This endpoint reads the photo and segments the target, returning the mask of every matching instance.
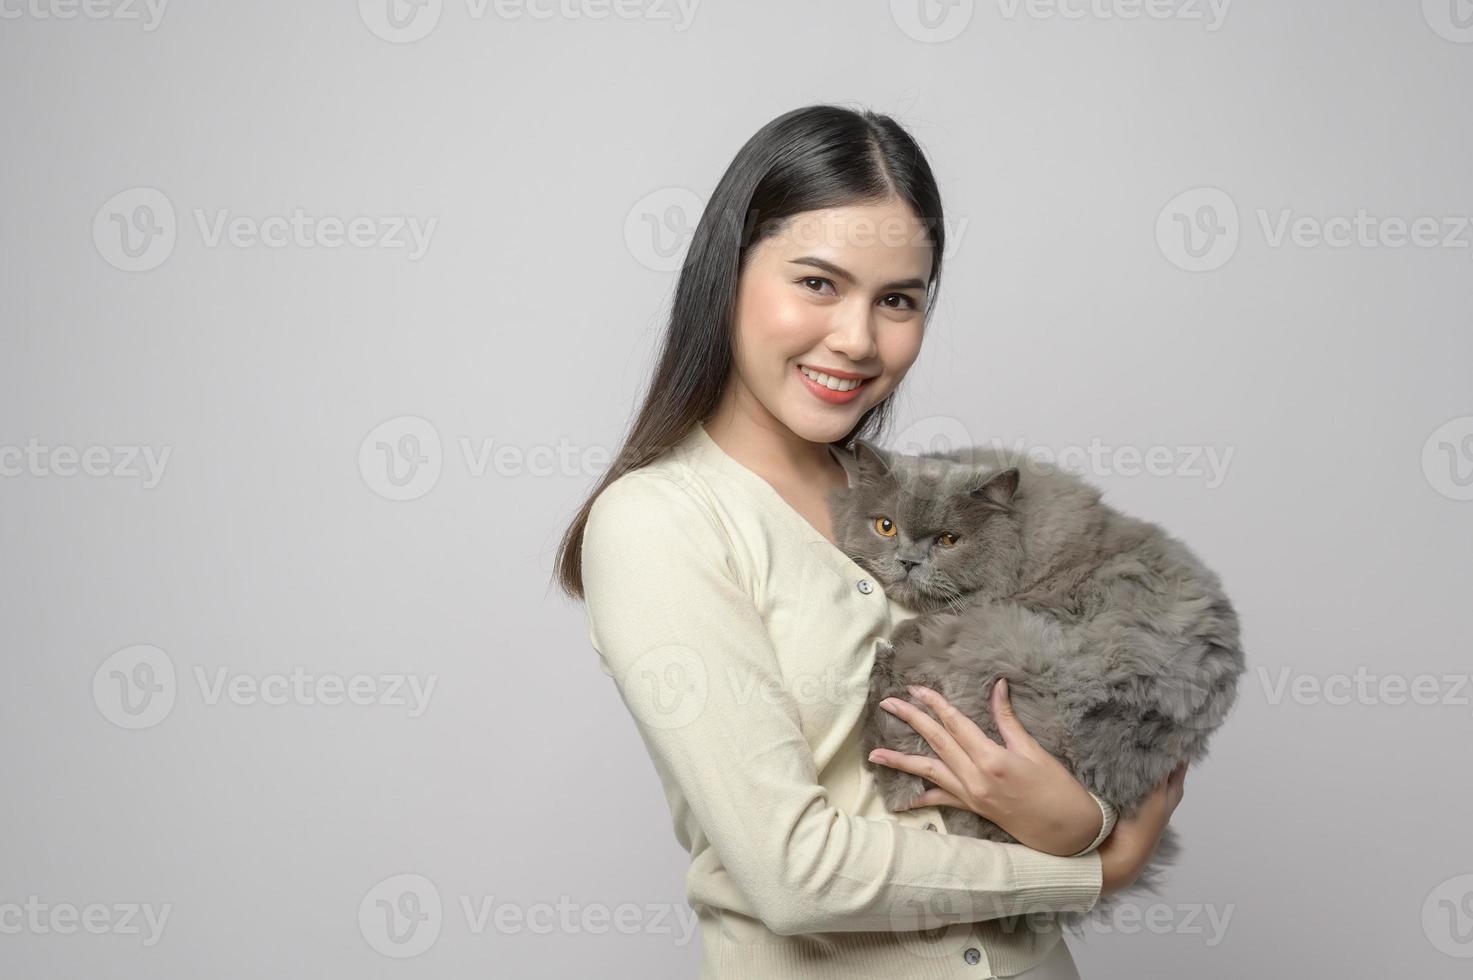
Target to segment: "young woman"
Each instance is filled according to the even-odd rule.
[[[898,814],[884,808],[861,754],[859,734],[875,640],[915,613],[892,599],[833,543],[824,497],[845,478],[828,448],[884,432],[896,388],[918,355],[939,282],[944,235],[940,197],[922,150],[890,117],[831,106],[811,106],[784,114],[763,127],[742,148],[713,192],[689,245],[657,367],[623,448],[567,531],[557,558],[558,582],[587,605],[591,641],[635,721],[665,788],[678,839],[691,855],[686,894],[700,921],[703,978],[1077,978],[1074,963],[1053,913],[1091,909],[1100,895],[1132,884],[1182,796],[1184,768],[1171,776],[1136,815],[1120,822],[1021,728],[998,683],[993,704],[1006,745],[991,740],[936,693],[917,689],[915,702],[886,705],[927,739],[937,758],[881,752],[872,761],[925,776],[937,786]],[[943,806],[965,807],[992,819],[1024,843],[1002,844],[946,833]]]

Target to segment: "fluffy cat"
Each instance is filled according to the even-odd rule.
[[[877,706],[887,696],[913,701],[904,685],[917,682],[937,690],[1001,745],[988,703],[993,683],[1006,676],[1012,705],[1023,727],[1090,789],[1115,805],[1122,820],[1180,763],[1205,758],[1208,741],[1234,705],[1244,664],[1237,616],[1216,575],[1177,540],[1155,525],[1127,516],[1102,503],[1100,492],[1069,472],[1000,447],[977,446],[918,456],[897,454],[858,440],[852,451],[831,450],[848,473],[848,486],[831,492],[828,501],[837,542],[850,557],[882,583],[888,595],[920,613],[877,644],[863,731],[863,753],[881,746],[906,754],[935,755],[909,724]],[[918,776],[866,761],[891,809],[912,800],[932,785]],[[973,812],[949,807],[946,827],[958,834],[1014,843],[1007,831]],[[1136,887],[1158,892],[1160,870],[1179,854],[1177,835],[1169,826]],[[1090,913],[1060,913],[1059,922],[1077,930],[1090,915],[1107,916],[1119,900],[1119,894],[1103,896]]]

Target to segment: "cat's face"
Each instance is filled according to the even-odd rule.
[[[1019,481],[1018,469],[988,470],[937,457],[899,455],[858,440],[853,453],[832,450],[848,474],[848,486],[830,494],[829,504],[835,535],[842,550],[881,582],[889,596],[918,611],[930,611],[973,594],[1006,595],[1016,586],[1023,559],[1020,525],[1012,503]]]

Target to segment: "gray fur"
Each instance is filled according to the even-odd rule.
[[[1245,669],[1237,616],[1217,577],[1180,542],[1155,525],[1125,515],[1102,503],[1100,492],[1074,475],[1000,447],[973,446],[949,452],[906,457],[858,440],[851,452],[832,450],[848,474],[848,487],[834,491],[828,501],[839,547],[882,583],[888,595],[921,613],[878,644],[863,732],[863,753],[880,746],[908,754],[935,755],[909,724],[877,706],[887,696],[915,702],[904,686],[912,682],[935,688],[1000,744],[988,702],[997,678],[1008,678],[1011,703],[1023,727],[1088,788],[1116,805],[1122,820],[1180,763],[1206,757],[1208,741],[1235,703],[1239,678]],[[919,777],[866,761],[891,809],[912,800],[932,784]],[[947,809],[948,830],[995,841],[1016,842],[1003,828],[968,810]],[[1159,893],[1160,871],[1181,852],[1177,834],[1169,826],[1136,888]],[[1105,895],[1089,914],[1061,913],[1058,920],[1077,931],[1089,915],[1108,916],[1120,898]],[[887,538],[873,526],[877,515],[890,518],[897,533]],[[958,535],[949,549],[938,542],[942,531]]]

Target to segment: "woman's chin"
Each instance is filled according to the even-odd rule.
[[[853,428],[865,409],[862,398],[844,406],[825,405],[806,392],[801,392],[802,400],[790,410],[783,413],[782,421],[796,434],[809,442],[822,443],[833,443],[845,437]]]

